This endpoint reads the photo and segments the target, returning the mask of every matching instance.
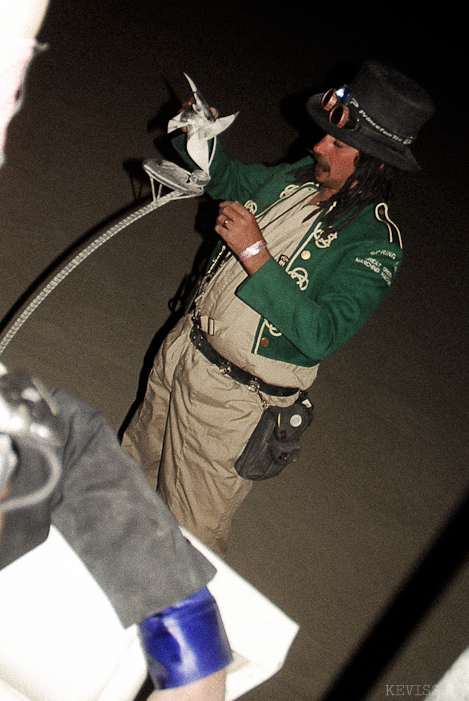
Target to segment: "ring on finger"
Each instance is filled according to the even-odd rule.
[[[225,229],[227,224],[230,220],[228,218],[226,218],[223,223],[223,227],[224,225]]]

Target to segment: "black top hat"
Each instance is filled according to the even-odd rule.
[[[315,94],[307,101],[307,111],[314,121],[328,133],[341,141],[404,171],[418,171],[420,167],[408,147],[415,139],[419,129],[430,117],[435,110],[429,94],[417,83],[393,68],[375,60],[365,62],[350,85],[338,92],[338,104],[345,104],[350,114],[349,123],[339,126],[330,119],[331,112],[323,107],[323,94]]]

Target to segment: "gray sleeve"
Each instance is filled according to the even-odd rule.
[[[215,569],[182,535],[164,502],[151,488],[139,467],[121,448],[115,435],[101,414],[62,390],[56,390],[53,396],[64,422],[63,474],[56,501],[52,511],[52,521],[81,558],[113,604],[124,626],[140,622],[147,617],[191,595],[205,586],[214,577]]]

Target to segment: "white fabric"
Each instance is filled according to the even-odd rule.
[[[56,529],[52,527],[48,540],[1,571],[0,576],[0,661],[1,699],[25,699],[33,701],[132,701],[145,680],[147,669],[136,626],[124,629],[108,599],[82,562]]]
[[[218,605],[233,653],[234,661],[228,668],[227,680],[226,701],[233,701],[265,681],[281,669],[299,629],[298,625],[275,605],[191,534],[181,529],[195,547],[203,553],[217,568],[217,573],[208,586]]]
[[[4,163],[4,151],[8,127],[12,118],[21,106],[21,96],[18,100],[18,92],[21,88],[27,68],[34,54],[34,50],[37,45],[35,39],[21,36],[0,35],[0,168]]]
[[[145,680],[147,669],[136,626],[124,629],[108,599],[82,562],[54,526],[45,542],[4,569],[0,573],[0,701],[132,701]],[[233,701],[269,678],[281,668],[298,630],[298,625],[191,534],[185,532],[186,537],[217,567],[217,574],[208,586],[217,601],[234,655],[234,661],[228,669],[226,701]]]
[[[432,692],[427,697],[428,701],[469,701],[469,648],[467,648],[458,658],[437,684],[433,687]]]

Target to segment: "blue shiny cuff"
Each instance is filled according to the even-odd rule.
[[[216,602],[208,590],[204,588],[192,596],[161,612],[144,620],[140,625],[141,638],[146,652],[149,672],[156,689],[167,689],[182,686],[207,676],[226,667],[232,660],[231,650]]]

